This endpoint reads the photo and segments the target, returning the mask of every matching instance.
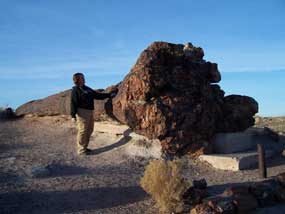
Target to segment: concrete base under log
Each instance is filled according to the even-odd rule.
[[[257,166],[258,162],[258,154],[255,150],[250,152],[237,153],[227,154],[219,154],[203,155],[199,156],[200,161],[205,161],[207,162],[215,168],[223,170],[239,171],[240,170],[249,169]],[[266,154],[266,158],[268,159],[272,157],[273,157],[274,153],[273,151],[267,149]]]

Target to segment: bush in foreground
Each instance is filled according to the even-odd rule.
[[[141,180],[140,184],[145,191],[151,195],[156,202],[159,209],[160,213],[169,213],[173,212],[177,213],[182,212],[184,208],[183,195],[190,185],[182,176],[182,162],[178,160],[171,161],[159,160],[154,160],[146,167],[144,175]]]

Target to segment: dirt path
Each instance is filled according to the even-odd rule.
[[[156,213],[153,202],[138,185],[139,179],[143,172],[143,165],[137,164],[135,160],[130,159],[121,152],[122,148],[118,147],[113,147],[107,144],[109,142],[119,144],[123,136],[104,136],[103,132],[102,134],[95,133],[90,144],[90,148],[95,149],[94,155],[83,157],[76,156],[75,143],[75,127],[63,118],[58,118],[46,117],[44,118],[27,118],[12,122],[1,123],[0,164],[1,168],[0,185],[0,201],[1,213],[48,213],[52,214],[59,213]],[[43,167],[48,165],[50,169],[48,173],[40,178],[33,178],[32,170]],[[121,147],[125,146],[121,143]]]
[[[93,155],[82,157],[76,155],[75,142],[76,129],[66,117],[27,117],[14,121],[0,122],[0,213],[58,214],[65,213],[92,213],[96,214],[103,213],[128,213],[132,214],[139,213],[153,214],[158,212],[153,201],[138,185],[148,160],[144,158],[135,158],[126,154],[126,148],[131,142],[130,136],[94,132],[89,147],[94,150]],[[230,184],[260,180],[256,170],[248,170],[240,172],[231,172],[216,170],[203,163],[188,160],[184,172],[187,179],[191,180],[205,177],[212,193],[217,193]],[[285,170],[284,159],[278,159],[270,163],[268,174],[273,176]],[[257,213],[285,213],[285,207],[280,206],[257,211]]]

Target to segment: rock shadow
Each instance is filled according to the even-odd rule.
[[[3,143],[0,142],[0,154],[3,153],[5,153],[12,150],[21,149],[30,149],[32,146],[31,145],[14,143],[9,144],[5,143],[7,142]],[[8,157],[3,157],[6,158]]]
[[[16,173],[12,172],[0,172],[0,184],[15,184],[16,182],[20,182],[22,181],[22,177],[18,176]]]
[[[20,192],[9,192],[0,194],[0,200],[1,212],[2,214],[19,213],[39,214],[44,213],[56,214],[67,213],[73,213],[77,212],[111,208],[128,204],[140,201],[147,197],[147,194],[138,186],[131,186],[127,187],[101,187],[97,188],[80,190],[58,191],[40,192],[42,191]]]
[[[210,196],[222,194],[226,189],[230,187],[234,187],[248,185],[255,183],[253,182],[239,182],[237,183],[230,183],[220,184],[208,186],[208,191]]]
[[[132,138],[131,139],[130,133],[133,131],[130,129],[126,129],[128,130],[124,131],[123,136],[120,140],[113,144],[100,148],[92,150],[91,155],[95,155],[109,151],[124,145],[128,143]]]
[[[269,160],[266,160],[266,167],[268,168],[278,166],[285,165],[285,158],[283,157],[275,157],[277,158],[273,158]]]
[[[39,169],[38,171],[42,171],[42,174],[41,172],[37,173],[37,172],[32,173],[32,177],[35,178],[43,178],[62,177],[66,177],[79,175],[88,174],[92,173],[90,169],[78,166],[66,165],[55,163],[56,164],[51,164],[45,167]]]

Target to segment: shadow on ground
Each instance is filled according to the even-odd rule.
[[[32,176],[32,177],[39,178],[45,178],[60,177],[64,177],[80,175],[88,174],[92,173],[90,169],[83,167],[70,165],[66,165],[57,163],[53,163],[45,167],[41,167],[33,172],[36,176]],[[36,171],[38,170],[39,172]]]
[[[96,155],[102,153],[107,152],[124,145],[128,143],[132,138],[131,138],[130,134],[132,131],[131,129],[127,129],[123,134],[123,137],[117,142],[113,144],[100,148],[92,150],[91,155]]]
[[[10,172],[1,172],[0,170],[0,185],[3,184],[13,184],[17,182],[22,181],[22,177],[18,176],[16,173]]]
[[[20,144],[12,143],[8,144],[9,142],[8,143],[6,142],[4,143],[0,142],[0,154],[4,154],[13,150],[26,149],[30,149],[31,147],[31,145]]]
[[[283,157],[276,157],[278,158],[274,158],[266,161],[266,165],[268,168],[278,166],[284,165],[285,163],[285,158]]]
[[[47,214],[48,213],[53,214],[70,213],[82,211],[86,211],[110,208],[140,201],[147,197],[146,193],[138,186],[130,186],[128,187],[103,187],[81,190],[59,191],[41,192],[37,191],[25,192],[9,192],[0,194],[0,205],[2,214],[19,213],[39,214],[43,213]]]

